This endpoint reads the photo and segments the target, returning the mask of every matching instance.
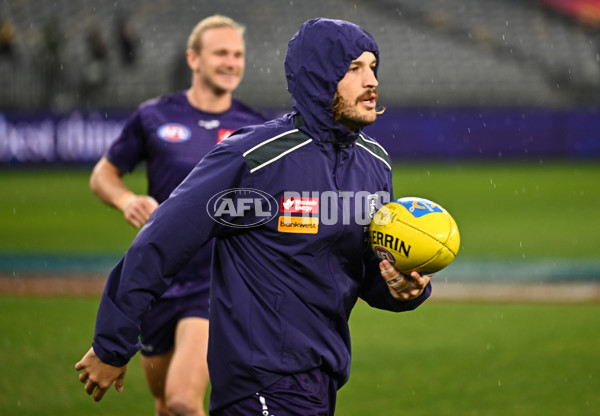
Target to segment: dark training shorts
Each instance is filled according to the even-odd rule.
[[[147,356],[153,356],[165,354],[173,347],[175,336],[176,327],[179,320],[189,317],[197,317],[208,319],[209,313],[209,297],[208,293],[201,292],[188,295],[184,297],[172,298],[161,298],[152,304],[151,308],[142,316],[140,341],[142,355]]]
[[[286,376],[272,385],[253,395],[224,408],[211,412],[211,416],[334,416],[337,390],[337,383],[324,371],[320,369],[315,369],[308,372]]]

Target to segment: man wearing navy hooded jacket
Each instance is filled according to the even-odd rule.
[[[100,400],[112,383],[121,392],[127,362],[137,352],[140,315],[166,290],[171,279],[202,245],[214,238],[215,245],[212,268],[208,362],[212,388],[210,404],[211,415],[333,415],[336,392],[349,378],[351,345],[347,319],[359,296],[373,307],[397,312],[413,310],[431,294],[430,276],[412,272],[409,277],[398,274],[386,259],[380,262],[368,246],[366,231],[374,210],[392,198],[392,165],[385,150],[360,130],[376,120],[378,48],[372,36],[357,25],[343,21],[319,18],[304,23],[289,44],[284,66],[293,103],[293,112],[264,124],[241,129],[213,149],[151,217],[119,264],[111,272],[99,307],[93,346],[76,366],[87,393]]]

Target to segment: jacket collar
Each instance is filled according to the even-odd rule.
[[[360,132],[353,132],[347,129],[339,123],[337,123],[341,128],[336,131],[332,130],[313,129],[309,128],[301,114],[296,112],[293,115],[295,127],[309,136],[319,141],[327,143],[334,143],[338,145],[345,146],[351,145],[357,140],[360,135]]]

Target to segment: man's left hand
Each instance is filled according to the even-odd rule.
[[[422,275],[416,271],[412,271],[409,277],[402,274],[393,267],[388,260],[382,260],[379,265],[382,277],[385,279],[391,294],[396,300],[406,301],[414,299],[421,295],[428,284],[433,275]]]

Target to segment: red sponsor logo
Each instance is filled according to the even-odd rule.
[[[319,211],[319,198],[309,198],[287,197],[281,197],[281,212],[288,213],[296,213],[317,214]]]
[[[218,132],[218,138],[217,143],[219,143],[229,137],[235,130],[227,129],[219,129]]]

